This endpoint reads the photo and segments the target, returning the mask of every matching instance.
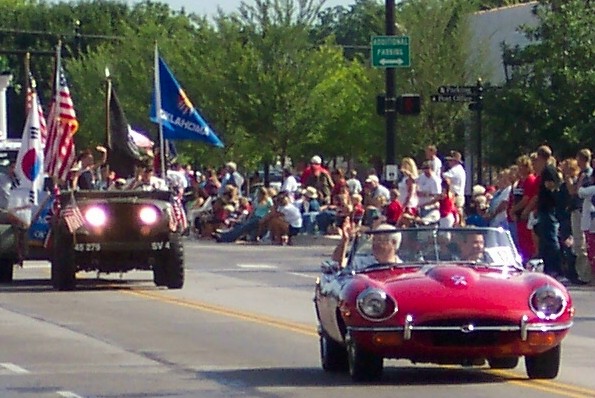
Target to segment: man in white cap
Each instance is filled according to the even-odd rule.
[[[320,170],[327,173],[330,178],[330,174],[326,168],[322,164],[322,160],[320,156],[314,155],[311,159],[309,165],[304,169],[300,178],[300,181],[304,187],[306,182],[312,173],[316,170]]]
[[[370,197],[376,199],[380,197],[384,197],[386,199],[385,203],[389,203],[390,199],[390,194],[389,190],[385,186],[381,185],[379,179],[377,175],[369,175],[365,181],[365,183],[370,193]]]

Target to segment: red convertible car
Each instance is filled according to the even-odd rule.
[[[528,376],[532,379],[551,379],[557,376],[560,364],[561,342],[573,324],[574,309],[571,298],[565,287],[552,277],[525,268],[508,232],[494,228],[411,228],[376,231],[359,234],[352,244],[346,265],[342,267],[336,262],[329,261],[322,264],[322,274],[317,282],[314,301],[319,324],[321,360],[324,371],[348,371],[354,381],[374,381],[382,376],[384,358],[407,359],[415,363],[429,363],[470,366],[488,365],[494,369],[514,369],[523,355]],[[377,250],[393,250],[391,262],[378,262]]]

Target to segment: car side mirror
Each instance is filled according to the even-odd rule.
[[[544,271],[544,263],[543,259],[531,259],[526,263],[525,267],[528,271],[533,272],[538,272],[543,273]]]
[[[330,260],[326,260],[322,262],[321,267],[321,272],[326,275],[334,274],[334,273],[338,272],[341,268],[338,262],[336,261]]]

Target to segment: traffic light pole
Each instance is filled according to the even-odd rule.
[[[483,154],[482,131],[482,119],[483,97],[483,86],[481,78],[479,78],[476,83],[477,91],[476,113],[477,117],[477,184],[483,185]]]
[[[386,103],[385,107],[386,135],[386,165],[395,165],[395,145],[396,123],[396,98],[395,75],[395,68],[391,67],[387,67],[385,72],[386,76]],[[386,22],[386,36],[395,36],[395,0],[386,0],[385,4]]]

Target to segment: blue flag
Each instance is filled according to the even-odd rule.
[[[199,113],[177,81],[169,68],[161,57],[159,57],[159,84],[152,96],[151,116],[151,121],[158,123],[157,112],[156,113],[157,104],[156,95],[160,93],[161,101],[161,112],[163,132],[164,139],[171,140],[199,140],[204,141],[216,147],[224,147],[223,143]]]

